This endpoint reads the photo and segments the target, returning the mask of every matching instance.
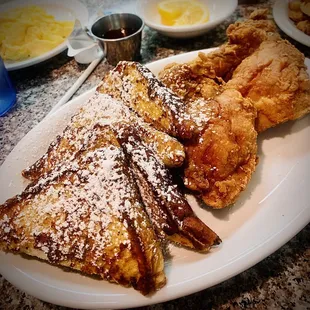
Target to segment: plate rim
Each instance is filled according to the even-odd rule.
[[[24,60],[13,62],[4,62],[5,67],[8,71],[12,71],[21,69],[29,67],[38,64],[47,60],[59,54],[67,49],[67,38],[66,40],[51,50],[43,54],[36,57],[31,58]],[[69,2],[73,4],[71,8],[72,12],[74,13],[78,11],[83,15],[83,20],[80,22],[84,25],[87,26],[89,18],[89,13],[87,7],[83,3],[78,0],[64,0],[66,1],[58,0],[53,1],[49,0],[31,0],[29,4],[33,4],[37,3],[37,5],[43,4],[60,5],[69,9],[68,4]],[[0,4],[0,8],[5,7],[12,6],[13,8],[24,5],[21,0],[11,0],[13,1],[2,3]],[[67,3],[67,5],[63,5],[63,3]]]
[[[272,10],[274,19],[279,28],[287,35],[291,38],[300,43],[306,46],[310,46],[310,36],[309,36],[297,28],[289,18],[287,13],[288,9],[287,7],[289,1],[277,0],[274,5]]]
[[[195,279],[190,281],[195,285],[183,287],[183,290],[178,289],[161,296],[163,298],[158,299],[154,298],[148,299],[137,299],[137,301],[126,304],[113,304],[113,308],[117,309],[118,308],[144,306],[163,302],[192,294],[220,283],[246,270],[271,254],[282,246],[298,233],[310,220],[310,215],[307,206],[302,210],[284,227],[279,231],[268,238],[257,246],[253,248],[248,249],[245,253],[241,253],[237,259],[233,260],[220,268],[220,271],[216,270],[213,270],[209,273],[202,276],[203,279],[206,275],[211,276],[214,272],[218,276],[205,286],[202,279]],[[9,281],[22,290],[40,299],[63,306],[76,307],[76,306],[88,309],[111,307],[111,303],[101,302],[100,304],[96,303],[74,304],[74,301],[60,301],[48,296],[44,298],[32,291],[30,286],[26,289],[13,280],[14,281]],[[205,52],[210,51],[210,49],[205,49],[177,55],[155,61],[146,65],[147,66],[154,66],[158,67],[159,63],[164,63],[169,60],[175,60],[178,58],[187,56],[192,57],[200,51]],[[68,106],[76,104],[79,100],[81,96],[91,95],[95,88],[92,88],[69,102],[54,113],[47,117],[49,118],[55,116],[55,114],[62,114],[62,110],[68,109]],[[30,130],[28,134],[14,147],[13,151],[27,136],[34,129],[41,124],[41,122]],[[310,60],[307,59],[307,64],[310,69]],[[232,265],[237,265],[232,271],[231,268]],[[298,223],[298,225],[291,225],[294,223]],[[277,237],[281,234],[282,238]],[[127,295],[131,294],[129,290]],[[258,249],[262,249],[262,251],[258,251]],[[4,271],[3,274],[9,271]],[[7,279],[9,277],[3,276]],[[198,285],[196,285],[199,280]]]

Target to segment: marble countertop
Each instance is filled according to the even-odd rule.
[[[218,285],[195,294],[165,303],[141,308],[145,309],[236,309],[310,309],[310,225],[308,225],[295,237],[273,254],[248,270]],[[49,61],[32,67],[9,73],[18,92],[16,105],[10,112],[0,119],[0,165],[24,135],[43,119],[48,112],[62,97],[86,67],[77,63],[64,52]],[[246,17],[256,8],[271,8],[274,1],[249,1],[240,1],[237,11],[226,21],[204,36],[195,39],[185,40],[168,39],[147,28],[144,30],[142,48],[142,63],[146,63],[154,60],[189,51],[218,46],[225,41],[225,30],[229,24],[240,18]],[[39,300],[20,291],[0,276],[0,309],[54,309],[66,309]],[[97,85],[101,78],[112,66],[101,63],[78,91],[75,95],[76,96]],[[116,4],[120,7],[129,1],[119,1],[81,0],[89,9],[91,15],[100,10]],[[282,35],[292,43],[308,57],[310,57],[310,49],[289,38],[282,33]]]

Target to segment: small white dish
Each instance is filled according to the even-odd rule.
[[[297,28],[293,21],[288,17],[288,5],[289,1],[287,0],[277,0],[273,8],[273,16],[276,23],[281,30],[286,34],[298,42],[310,47],[310,36],[309,36]]]
[[[0,11],[4,12],[15,8],[27,6],[34,5],[41,7],[46,10],[47,13],[53,15],[56,20],[64,20],[75,21],[77,18],[83,26],[87,26],[88,22],[88,11],[86,7],[80,2],[76,0],[27,0],[27,3],[23,0],[13,0],[0,5]],[[66,39],[65,41],[53,49],[39,56],[20,61],[5,61],[5,66],[8,71],[10,71],[28,67],[42,62],[51,58],[57,55],[67,49]]]
[[[202,3],[206,4],[209,10],[210,16],[209,21],[203,24],[192,25],[188,26],[167,26],[162,24],[160,15],[157,9],[157,4],[162,0],[139,0],[137,3],[137,14],[142,18],[143,18],[146,25],[151,28],[158,31],[160,33],[169,37],[180,38],[189,38],[197,36],[204,34],[224,21],[234,12],[238,4],[238,0],[201,0]]]

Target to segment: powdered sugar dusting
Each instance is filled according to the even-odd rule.
[[[121,144],[129,158],[130,163],[144,203],[147,211],[153,224],[156,229],[159,236],[165,238],[166,234],[170,235],[174,233],[178,233],[182,228],[182,222],[183,218],[178,216],[184,212],[188,214],[189,209],[192,215],[193,213],[184,196],[173,182],[169,171],[155,153],[142,141],[138,138],[137,131],[133,128],[126,128],[120,136]]]
[[[93,132],[96,126],[108,126],[117,128],[118,124],[126,122],[133,124],[139,129],[149,141],[149,145],[157,151],[159,142],[161,145],[160,151],[163,157],[173,159],[176,163],[182,163],[185,155],[182,146],[173,138],[158,132],[152,128],[131,112],[129,108],[120,101],[115,99],[108,95],[96,92],[88,101],[82,109],[72,118],[71,122],[64,131],[62,135],[57,137],[55,141],[50,146],[47,153],[33,165],[23,171],[23,175],[28,178],[35,179],[44,173],[50,171],[57,163],[67,161],[69,162],[73,160],[77,152],[83,149],[84,146],[93,139]],[[170,148],[172,144],[174,148]],[[148,138],[151,136],[153,139]]]
[[[147,220],[140,220],[145,217],[142,207],[137,198],[137,192],[129,174],[124,170],[125,160],[124,154],[120,148],[112,146],[97,149],[88,152],[73,162],[66,165],[58,166],[54,171],[31,186],[24,192],[23,197],[27,196],[23,208],[15,218],[9,218],[6,214],[0,222],[1,239],[6,240],[12,240],[12,236],[18,238],[21,246],[34,242],[36,248],[41,249],[52,262],[62,261],[73,257],[78,260],[83,260],[87,256],[89,262],[96,267],[100,267],[101,260],[107,249],[112,246],[117,256],[121,245],[130,249],[131,245],[130,237],[127,229],[129,225],[134,225],[136,231],[140,232],[150,228]],[[23,227],[22,222],[25,226],[23,237],[18,234],[14,234],[15,227]]]
[[[123,61],[118,64],[116,68],[109,73],[101,87],[101,91],[108,93],[113,96],[117,97],[124,101],[127,105],[133,108],[139,115],[152,124],[158,129],[180,138],[190,138],[194,133],[194,124],[189,113],[186,112],[184,102],[169,89],[162,84],[148,69],[135,62],[127,62]]]
[[[209,107],[208,103],[205,99],[201,98],[200,98],[188,103],[188,111],[191,115],[193,120],[195,123],[199,131],[202,131],[208,123],[208,122],[211,118],[210,114],[212,113],[212,107]]]

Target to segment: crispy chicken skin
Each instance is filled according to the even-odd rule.
[[[189,140],[185,145],[187,159],[185,163],[184,178],[185,185],[190,189],[200,192],[203,200],[208,205],[214,208],[223,208],[234,203],[240,194],[245,188],[249,181],[257,163],[257,133],[254,127],[254,122],[256,115],[255,109],[250,101],[243,98],[239,92],[235,90],[224,89],[222,93],[217,96],[213,99],[204,101],[205,109],[209,109],[209,119],[197,140]],[[190,110],[199,110],[200,106],[195,101],[190,104]]]
[[[206,204],[214,208],[223,208],[235,202],[241,191],[245,189],[255,169],[257,161],[257,146],[256,142],[257,134],[254,127],[256,112],[255,108],[250,100],[244,99],[238,91],[231,89],[226,89],[225,84],[221,79],[210,79],[195,72],[189,64],[171,64],[160,73],[160,77],[165,85],[171,89],[184,100],[187,113],[191,115],[195,122],[199,133],[198,137],[194,139],[184,140],[186,158],[184,170],[184,182],[186,187],[199,193]]]
[[[258,112],[258,116],[256,122],[256,129],[260,132],[289,120],[293,120],[303,116],[310,112],[310,81],[306,69],[304,55],[287,41],[280,39],[278,40],[270,40],[263,42],[257,50],[240,64],[234,72],[232,79],[227,83],[227,87],[233,88],[239,90],[243,96],[252,100],[256,107]]]
[[[220,78],[215,78],[213,79],[201,74],[196,71],[196,67],[192,65],[193,63],[180,64],[176,63],[171,63],[164,68],[159,74],[159,79],[167,86],[176,94],[186,103],[194,98],[211,98],[215,96],[219,92],[220,88],[224,81]]]
[[[272,21],[266,20],[267,10],[258,10],[252,13],[249,20],[241,22],[237,22],[229,26],[226,32],[228,39],[228,43],[221,45],[219,49],[207,54],[200,52],[197,58],[189,64],[194,72],[200,75],[211,78],[220,77],[227,81],[231,76],[234,70],[242,61],[244,59],[250,55],[259,47],[262,42],[271,38],[279,38],[279,36],[276,32],[276,26]]]
[[[227,30],[228,42],[212,53],[208,54],[201,53],[190,65],[197,75],[203,75],[211,78],[220,77],[229,83],[227,87],[237,89],[245,97],[253,101],[258,111],[256,123],[256,130],[260,132],[287,121],[296,119],[310,112],[310,83],[304,62],[304,56],[291,44],[280,37],[273,22],[267,19],[267,10],[256,10],[251,14],[250,19],[230,25]]]

